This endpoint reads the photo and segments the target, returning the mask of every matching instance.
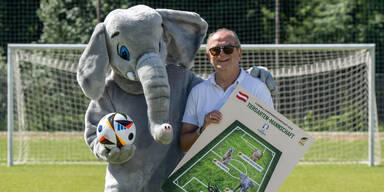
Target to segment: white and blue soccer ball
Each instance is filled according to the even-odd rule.
[[[127,115],[120,113],[116,112],[114,113],[110,113],[104,116],[99,122],[97,126],[97,140],[107,148],[110,149],[115,146],[120,147],[120,148],[126,145],[130,145],[134,142],[136,135],[136,128],[134,123],[132,119]]]

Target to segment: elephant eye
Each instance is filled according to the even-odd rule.
[[[130,59],[130,55],[127,47],[123,45],[123,46],[120,47],[119,56],[125,60],[129,61]]]

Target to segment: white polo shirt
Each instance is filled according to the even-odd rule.
[[[273,108],[273,104],[271,95],[269,90],[265,84],[258,78],[253,77],[242,69],[239,76],[238,76],[237,80],[224,91],[220,86],[216,84],[215,79],[215,73],[208,79],[199,84],[192,88],[187,101],[186,107],[183,118],[183,122],[195,125],[199,127],[203,126],[204,122],[204,118],[206,114],[214,110],[219,110],[232,93],[237,86],[239,84],[261,100],[262,101]]]

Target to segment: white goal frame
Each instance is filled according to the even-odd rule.
[[[28,49],[47,49],[45,48],[54,49],[77,49],[82,50],[86,48],[86,44],[8,44],[7,53],[7,66],[8,64],[7,73],[7,133],[8,131],[7,140],[7,165],[12,167],[14,163],[13,150],[13,145],[14,115],[14,73],[13,75],[14,67],[15,49],[19,48]]]
[[[260,44],[256,45],[244,44],[241,49],[256,49],[273,50],[296,49],[300,50],[311,49],[366,49],[370,52],[371,62],[368,67],[368,89],[369,93],[368,98],[368,136],[369,140],[368,149],[369,166],[375,166],[375,155],[374,157],[375,149],[375,137],[374,133],[378,122],[377,120],[375,88],[375,44],[273,44],[275,45]],[[26,49],[80,49],[78,50],[85,49],[86,45],[84,44],[8,44],[7,61],[8,68],[7,77],[7,89],[8,93],[7,104],[7,127],[8,131],[7,140],[8,138],[7,145],[8,150],[7,153],[7,166],[13,166],[13,141],[14,119],[14,75],[15,49],[21,48]],[[205,49],[205,45],[201,45],[201,49]]]

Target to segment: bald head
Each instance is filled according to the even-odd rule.
[[[213,36],[215,36],[221,33],[226,33],[230,34],[233,38],[235,44],[234,46],[242,47],[241,46],[241,44],[239,39],[236,33],[236,32],[233,31],[225,28],[221,28],[217,30],[216,31],[209,34],[207,41],[207,43],[206,50],[207,52],[210,47],[210,41],[212,38],[216,38]]]

